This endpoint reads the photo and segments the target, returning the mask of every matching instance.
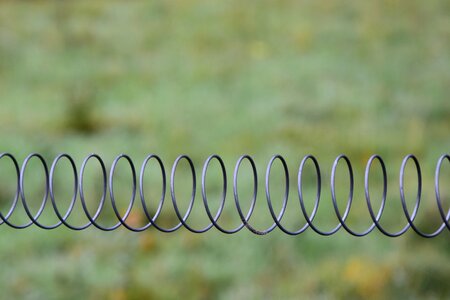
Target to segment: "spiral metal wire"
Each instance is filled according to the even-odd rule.
[[[365,168],[364,187],[366,202],[372,223],[365,231],[357,232],[350,228],[346,221],[349,215],[354,193],[354,176],[351,162],[346,155],[339,155],[333,163],[331,175],[331,198],[338,223],[332,230],[326,231],[321,230],[313,222],[318,210],[322,189],[322,180],[320,167],[316,158],[310,154],[304,157],[298,169],[297,190],[301,210],[306,222],[304,226],[294,231],[287,229],[281,222],[286,211],[290,189],[289,180],[289,172],[285,159],[279,155],[274,155],[268,163],[265,176],[265,191],[268,208],[274,223],[264,230],[257,230],[249,222],[256,205],[258,185],[258,176],[254,160],[248,155],[240,156],[235,166],[233,176],[233,194],[237,211],[242,223],[234,229],[226,229],[217,223],[224,209],[228,182],[225,164],[219,155],[210,155],[203,164],[201,176],[201,195],[206,213],[211,223],[203,228],[197,229],[186,223],[192,211],[196,194],[197,183],[195,167],[190,157],[182,155],[175,160],[170,177],[170,192],[173,208],[180,223],[170,228],[165,228],[157,224],[157,220],[161,213],[165,197],[167,184],[165,167],[159,156],[152,154],[147,156],[141,166],[138,180],[133,160],[123,153],[114,159],[108,176],[105,164],[98,154],[90,154],[83,161],[79,173],[72,157],[67,154],[60,154],[53,161],[49,170],[46,160],[39,153],[33,153],[26,157],[21,167],[14,156],[9,153],[0,153],[0,160],[8,157],[14,166],[17,176],[17,188],[12,205],[6,215],[0,212],[1,223],[17,229],[25,229],[33,224],[44,229],[53,229],[63,225],[73,230],[83,230],[92,226],[104,231],[112,231],[122,226],[132,231],[140,232],[152,227],[163,232],[173,232],[183,227],[194,233],[204,233],[213,227],[222,232],[228,234],[236,233],[245,227],[255,234],[264,235],[278,228],[288,235],[298,235],[310,228],[318,234],[328,236],[336,233],[342,228],[353,236],[365,236],[376,228],[383,234],[390,237],[400,236],[410,229],[422,237],[429,238],[437,236],[446,229],[450,231],[450,210],[445,211],[440,192],[441,167],[446,159],[450,163],[450,154],[441,155],[437,163],[435,173],[435,195],[437,206],[442,223],[434,232],[428,233],[419,228],[414,222],[419,210],[422,194],[422,174],[419,162],[415,156],[410,154],[404,157],[399,174],[400,183],[399,188],[402,207],[406,221],[405,227],[396,232],[390,232],[380,224],[387,198],[387,174],[384,160],[378,155],[371,156]],[[39,160],[45,173],[45,191],[40,207],[36,213],[32,213],[25,195],[24,179],[28,164],[32,158]],[[73,195],[68,209],[63,213],[59,209],[55,197],[54,186],[55,170],[61,159],[65,159],[70,163],[73,173]],[[84,192],[84,175],[86,166],[90,160],[97,160],[103,176],[102,195],[97,210],[93,215],[88,209]],[[117,206],[114,190],[114,177],[117,164],[122,159],[128,162],[132,175],[132,192],[126,212],[122,215]],[[144,175],[148,162],[153,159],[158,163],[161,172],[162,182],[161,196],[156,211],[152,216],[146,203],[144,192]],[[175,193],[175,176],[179,163],[183,160],[187,161],[192,175],[192,191],[188,207],[184,213],[180,211]],[[206,180],[208,170],[213,159],[219,163],[223,181],[219,208],[215,214],[211,211],[206,192]],[[250,163],[253,176],[253,191],[249,210],[245,213],[241,207],[238,189],[238,177],[241,164],[245,159]],[[276,159],[281,162],[284,172],[285,187],[281,210],[277,213],[273,208],[270,190],[270,179],[272,167]],[[335,183],[337,167],[342,160],[348,168],[350,184],[346,208],[343,213],[338,207]],[[313,211],[309,214],[306,209],[303,193],[303,180],[304,168],[309,160],[313,164],[317,183]],[[369,187],[369,176],[374,161],[378,161],[381,167],[383,182],[382,200],[377,212],[373,208]],[[409,161],[413,161],[417,174],[417,194],[412,212],[407,208],[404,185],[405,169]],[[127,221],[133,206],[138,191],[144,213],[149,222],[145,226],[133,227]],[[99,224],[97,220],[106,204],[108,191],[114,213],[118,222],[108,227]],[[67,221],[74,208],[78,195],[81,201],[82,208],[88,220],[86,224],[79,226],[70,225]],[[46,206],[49,197],[58,220],[54,225],[45,225],[38,221]],[[17,206],[20,198],[29,221],[21,225],[14,224],[9,220]]]

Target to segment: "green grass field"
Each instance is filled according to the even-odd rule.
[[[0,152],[12,152],[21,162],[30,152],[42,152],[49,162],[59,153],[66,152],[75,157],[79,169],[82,159],[92,151],[101,155],[109,167],[117,154],[128,153],[139,165],[148,153],[158,153],[165,162],[168,173],[176,156],[188,153],[196,164],[198,181],[204,159],[215,152],[225,159],[229,181],[238,156],[249,153],[257,161],[260,183],[256,214],[252,221],[259,229],[271,225],[262,183],[267,162],[273,154],[282,154],[289,164],[291,187],[286,224],[292,229],[304,225],[295,188],[298,166],[304,154],[315,154],[321,164],[324,182],[317,225],[328,230],[338,223],[330,200],[329,183],[332,161],[343,152],[353,161],[356,176],[355,201],[349,220],[352,227],[362,230],[370,225],[363,190],[364,166],[371,154],[378,153],[386,160],[389,178],[388,203],[382,221],[391,230],[399,230],[406,222],[401,209],[398,187],[398,172],[403,156],[414,152],[422,163],[424,191],[417,224],[430,231],[440,223],[434,196],[434,167],[439,156],[450,150],[450,3],[446,1],[291,1],[179,1],[0,1]],[[214,229],[198,236],[183,229],[167,235],[152,229],[138,234],[122,229],[108,234],[93,228],[79,233],[63,228],[47,231],[33,227],[17,231],[4,225],[0,227],[0,287],[3,299],[181,299],[336,299],[383,298],[442,299],[450,296],[450,241],[447,229],[440,237],[428,241],[411,232],[392,240],[375,231],[365,238],[354,238],[342,231],[331,237],[322,237],[309,230],[300,236],[290,237],[277,230],[262,238],[244,230],[228,237]],[[15,189],[14,169],[6,159],[0,160],[0,206],[4,214],[9,210]],[[26,175],[26,195],[36,212],[43,194],[42,167],[33,159]],[[55,184],[62,211],[69,203],[73,181],[67,160],[57,169]],[[125,207],[131,192],[130,170],[125,162],[120,162],[114,187],[121,207]],[[93,211],[102,192],[99,168],[92,162],[86,172],[86,193]],[[156,210],[161,182],[156,164],[152,164],[146,174],[146,194],[151,209]],[[186,209],[192,181],[187,164],[181,164],[176,177],[181,209]],[[216,164],[207,176],[212,209],[217,209],[222,181]],[[239,224],[230,182],[226,207],[221,223],[229,229]],[[253,182],[248,165],[243,165],[238,187],[246,210]],[[283,184],[281,164],[274,167],[272,190],[276,209],[280,209]],[[199,188],[191,222],[197,228],[208,223]],[[338,169],[337,192],[343,210],[349,181],[343,165]],[[168,192],[160,222],[168,227],[177,223]],[[410,208],[416,191],[414,169],[409,165],[406,186]],[[371,188],[376,206],[381,192],[379,166],[374,166]],[[449,208],[450,168],[443,168],[442,193]],[[312,175],[306,178],[305,195],[311,210],[316,181]],[[49,204],[40,220],[49,225],[57,220]],[[130,216],[134,225],[146,222],[138,206]],[[110,206],[99,219],[105,224],[115,223]],[[80,225],[86,221],[78,207],[69,221]],[[28,220],[21,206],[10,220],[18,223]]]

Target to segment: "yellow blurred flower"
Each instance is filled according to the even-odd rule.
[[[374,299],[379,299],[383,297],[383,289],[391,278],[390,270],[385,266],[377,264],[374,262],[359,257],[350,259],[346,264],[343,273],[344,278],[351,290],[350,293],[355,293],[358,297]]]

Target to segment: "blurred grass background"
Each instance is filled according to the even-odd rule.
[[[29,152],[42,152],[49,162],[60,152],[69,152],[79,164],[91,151],[100,154],[109,166],[118,153],[130,154],[138,166],[148,152],[161,155],[169,172],[173,160],[182,153],[192,156],[199,176],[205,158],[214,152],[223,156],[230,175],[238,156],[247,152],[255,157],[261,179],[271,154],[279,153],[287,157],[293,188],[300,159],[309,152],[319,157],[324,177],[329,178],[332,160],[343,152],[353,161],[357,180],[350,224],[360,231],[370,225],[362,188],[365,162],[373,152],[384,156],[389,174],[389,201],[382,222],[393,231],[405,224],[398,193],[398,171],[403,155],[414,152],[423,163],[424,199],[417,223],[431,232],[440,221],[434,202],[433,178],[436,159],[450,148],[450,3],[446,1],[393,0],[373,1],[177,1],[0,1],[0,150],[14,153],[21,162]],[[92,228],[80,233],[61,228],[49,232],[34,227],[21,231],[1,226],[0,241],[2,297],[28,299],[128,299],[157,298],[215,299],[373,298],[410,298],[443,299],[450,295],[450,259],[448,230],[435,240],[420,239],[413,232],[392,240],[375,231],[366,238],[354,238],[343,232],[324,239],[310,230],[300,236],[290,237],[277,230],[261,238],[245,230],[229,237],[214,230],[198,236],[182,229],[171,235],[151,230],[136,235],[123,229],[108,234]],[[43,190],[42,169],[38,161],[32,161],[26,175],[26,195],[36,212]],[[6,159],[0,161],[0,203],[5,214],[14,196],[14,170]],[[56,171],[55,187],[62,211],[70,199],[72,179],[68,162],[63,160]],[[86,193],[94,211],[101,189],[101,175],[95,162],[91,162],[86,173]],[[121,205],[125,207],[131,191],[129,167],[120,161],[114,188]],[[328,180],[324,184],[317,225],[330,229],[337,221],[332,210]],[[161,182],[156,164],[151,163],[146,174],[146,194],[150,207],[156,208]],[[188,167],[183,162],[177,174],[177,195],[182,209],[186,209],[191,181]],[[305,222],[300,213],[296,191],[292,188],[285,222],[289,228],[299,228]],[[215,210],[221,190],[221,174],[214,163],[208,175],[208,194]],[[261,229],[271,224],[265,202],[264,191],[260,185],[255,226]],[[253,180],[246,164],[240,172],[239,191],[247,208]],[[283,186],[281,165],[274,166],[272,193],[279,210]],[[238,224],[229,187],[226,211],[220,221],[228,229]],[[344,165],[338,170],[338,195],[343,210],[348,182]],[[190,223],[197,227],[208,223],[197,191],[197,202]],[[316,185],[311,165],[304,190],[311,209]],[[160,222],[168,227],[177,223],[168,196]],[[374,166],[371,184],[375,205],[379,205],[380,185],[379,166]],[[406,184],[409,204],[413,205],[416,175],[410,165]],[[146,222],[139,206],[129,216],[133,225]],[[450,170],[443,170],[442,192],[448,200]],[[57,220],[49,206],[41,219],[47,225]],[[20,207],[10,220],[26,222],[25,212]],[[70,221],[80,225],[85,221],[78,207]],[[105,224],[113,224],[115,219],[107,210],[99,219]]]

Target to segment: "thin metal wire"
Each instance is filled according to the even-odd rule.
[[[170,228],[165,228],[157,224],[157,219],[161,216],[167,188],[165,165],[158,155],[151,154],[146,157],[141,165],[138,179],[133,161],[127,154],[121,154],[114,159],[108,175],[103,159],[98,154],[90,154],[83,160],[79,173],[74,160],[70,155],[63,153],[54,158],[49,172],[45,158],[36,152],[28,155],[20,167],[15,157],[9,153],[0,153],[0,159],[7,158],[11,161],[16,173],[16,191],[10,208],[6,214],[0,213],[0,223],[18,229],[23,229],[33,225],[49,230],[63,225],[70,229],[80,231],[92,226],[104,231],[112,231],[122,226],[131,231],[140,232],[153,227],[162,232],[173,232],[183,227],[194,233],[202,233],[208,231],[213,227],[226,234],[237,233],[245,227],[254,234],[265,235],[277,228],[288,235],[299,235],[309,228],[321,235],[328,236],[336,233],[342,228],[352,235],[359,237],[369,235],[375,228],[388,237],[395,237],[405,234],[410,228],[421,237],[430,238],[440,235],[446,228],[450,231],[450,209],[445,211],[440,189],[441,171],[445,160],[450,161],[450,154],[444,154],[438,160],[435,171],[434,184],[437,207],[442,223],[431,233],[425,232],[414,223],[417,216],[422,198],[422,173],[418,159],[412,153],[404,157],[399,172],[399,186],[401,205],[407,223],[399,231],[391,232],[384,228],[380,222],[386,206],[388,178],[384,161],[379,155],[372,155],[366,164],[364,180],[364,189],[367,207],[372,221],[368,228],[361,232],[354,231],[346,222],[350,212],[354,197],[354,174],[350,159],[344,155],[339,155],[333,163],[330,179],[332,205],[339,224],[327,231],[320,229],[313,223],[318,211],[322,189],[322,180],[320,166],[315,156],[308,155],[303,158],[298,169],[297,186],[300,208],[306,223],[298,229],[291,230],[281,223],[286,211],[289,198],[290,184],[289,168],[284,158],[280,155],[273,155],[266,168],[264,187],[267,204],[273,223],[264,230],[257,229],[249,223],[256,206],[258,187],[258,174],[255,162],[251,156],[243,155],[237,160],[233,175],[233,193],[234,201],[241,223],[233,229],[226,229],[218,222],[224,210],[227,194],[228,181],[226,167],[221,157],[217,155],[211,155],[204,162],[201,175],[201,194],[205,211],[210,223],[199,230],[188,224],[195,202],[197,187],[196,168],[191,158],[186,155],[180,155],[173,164],[170,176],[170,193],[175,214],[179,222]],[[45,183],[44,194],[37,212],[33,213],[25,192],[25,177],[28,165],[33,158],[38,160],[42,165]],[[89,211],[84,191],[84,177],[86,166],[91,159],[97,160],[102,174],[102,194],[96,212],[93,214]],[[55,193],[54,185],[56,168],[63,158],[69,162],[73,176],[73,191],[69,205],[65,212],[61,212]],[[153,158],[159,166],[162,180],[160,199],[154,215],[150,213],[144,194],[144,176],[148,164]],[[124,213],[119,209],[114,188],[114,178],[119,160],[126,160],[130,168],[132,183],[131,195]],[[175,179],[178,166],[183,159],[187,162],[191,172],[192,188],[188,206],[184,214],[180,211],[175,189]],[[207,174],[213,160],[217,160],[222,176],[222,190],[217,211],[212,214],[206,190],[207,186]],[[238,191],[239,170],[245,159],[250,164],[253,180],[253,189],[248,211],[244,215]],[[284,177],[284,192],[280,211],[276,214],[270,190],[272,168],[277,159],[282,165]],[[382,173],[383,188],[380,207],[375,215],[368,185],[372,166],[375,161],[379,163]],[[336,193],[336,171],[341,161],[346,163],[349,179],[349,189],[346,207],[342,214],[339,208]],[[312,213],[307,212],[303,191],[304,169],[309,160],[315,168],[316,192]],[[413,161],[417,176],[417,191],[414,207],[411,214],[406,201],[405,192],[405,170],[409,161]],[[135,204],[136,196],[140,197],[143,213],[147,220],[145,224],[136,228],[127,221]],[[97,220],[104,210],[108,193],[117,222],[110,226],[101,225]],[[67,221],[73,212],[79,197],[82,209],[88,220],[85,224],[78,226],[72,225]],[[49,197],[58,220],[55,224],[44,225],[39,219],[46,207]],[[14,224],[9,220],[17,208],[19,196],[29,221],[23,224]]]

